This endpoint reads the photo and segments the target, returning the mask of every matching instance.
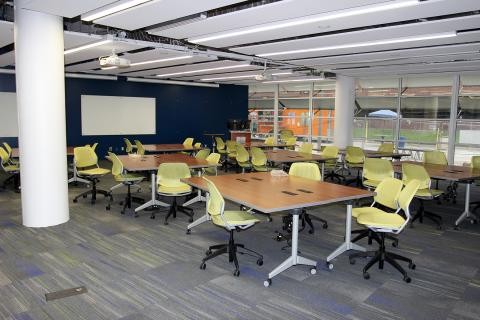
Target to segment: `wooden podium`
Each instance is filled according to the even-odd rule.
[[[251,139],[251,134],[250,130],[230,130],[230,140],[236,141],[236,142],[244,144],[247,143],[247,144],[250,143]]]

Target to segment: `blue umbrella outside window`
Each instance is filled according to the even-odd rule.
[[[386,109],[382,109],[369,113],[368,115],[369,117],[386,118],[395,118],[397,117],[397,113],[393,111]]]

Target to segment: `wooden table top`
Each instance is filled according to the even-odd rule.
[[[183,154],[172,154],[150,155],[140,155],[133,154],[129,155],[119,155],[118,157],[124,166],[127,171],[150,171],[157,170],[159,165],[162,163],[185,163],[192,169],[199,168],[212,167],[219,166],[216,164],[212,164],[207,161],[203,159],[197,159],[189,155]]]
[[[369,191],[326,182],[320,182],[308,179],[292,176],[273,176],[268,172],[253,172],[255,173],[237,174],[232,174],[208,177],[217,187],[224,198],[257,210],[267,213],[306,207],[322,205],[338,202],[359,199],[373,196],[374,192]],[[201,177],[193,177],[182,181],[203,190],[207,190],[207,185],[205,180]]]
[[[253,142],[243,144],[245,148],[257,147],[260,148],[283,148],[288,147],[288,145],[284,143],[278,142],[280,143],[268,144],[263,143],[265,142],[257,141],[251,141]]]
[[[144,147],[145,151],[150,152],[173,152],[190,151],[199,150],[202,148],[195,148],[194,146],[188,147],[182,144],[145,144]]]
[[[19,157],[19,148],[12,148],[12,157],[17,158]],[[67,156],[73,156],[74,154],[73,149],[74,151],[74,147],[67,146]]]
[[[394,171],[397,173],[402,173],[401,163],[410,163],[424,166],[431,178],[442,179],[452,181],[469,181],[480,178],[480,169],[475,169],[471,167],[467,166],[450,165],[446,165],[424,164],[423,162],[407,161],[402,161],[398,162],[393,162]]]
[[[327,157],[322,155],[316,154],[302,153],[297,151],[287,150],[270,150],[265,152],[268,160],[272,162],[281,163],[288,163],[308,161],[314,161],[323,162],[336,159],[335,157]]]
[[[394,158],[401,159],[399,158],[410,156],[410,154],[409,153],[389,152],[381,152],[374,150],[368,150],[364,149],[363,151],[365,155],[365,157],[372,158],[384,158],[382,157]],[[346,149],[339,149],[339,153],[343,155],[347,154],[346,153]]]

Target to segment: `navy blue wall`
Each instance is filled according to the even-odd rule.
[[[144,143],[181,143],[185,137],[194,137],[196,141],[211,144],[211,138],[202,136],[204,132],[223,133],[227,134],[226,123],[228,119],[246,119],[248,112],[248,86],[222,85],[218,88],[184,86],[129,82],[122,80],[117,81],[88,79],[66,78],[66,106],[67,144],[71,146],[82,145],[89,143],[98,142],[98,154],[103,155],[110,146],[116,152],[120,153],[123,146],[123,136],[81,136],[81,95],[131,96],[136,97],[156,97],[156,135],[125,136],[132,140],[137,138]],[[15,91],[14,75],[0,75],[0,91]],[[13,145],[17,146],[17,139],[1,138],[1,141],[7,141]],[[115,121],[115,115],[112,115],[111,121]]]

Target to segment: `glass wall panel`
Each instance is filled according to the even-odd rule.
[[[279,100],[278,123],[279,134],[284,131],[289,131],[295,135],[299,141],[306,141],[308,138],[310,124],[311,120],[309,112],[309,100],[311,83],[299,84],[283,84],[279,84]]]
[[[333,143],[335,107],[335,88],[336,86],[335,81],[318,82],[314,84],[313,98],[312,102],[313,106],[312,135],[312,142],[318,144],[318,146],[322,144],[329,144]]]
[[[471,161],[471,155],[480,155],[480,74],[475,75],[465,75],[461,76],[460,80],[459,103],[456,118],[457,118],[456,131],[455,152],[454,163],[460,165]]]
[[[274,118],[274,95],[275,85],[253,84],[249,86],[249,114],[250,126],[252,134],[252,138],[264,139],[266,137],[273,134]]]
[[[377,149],[380,144],[385,141],[395,141],[395,130],[397,121],[398,91],[398,79],[361,79],[356,81],[356,97],[354,115],[354,126],[353,133],[354,145],[362,147],[366,149]]]
[[[451,74],[443,76],[407,77],[402,78],[401,107],[401,112],[399,148],[409,150],[414,154],[418,154],[416,158],[421,158],[421,150],[431,150],[436,149],[441,150],[447,153],[448,145],[448,130],[451,104],[452,78]]]

